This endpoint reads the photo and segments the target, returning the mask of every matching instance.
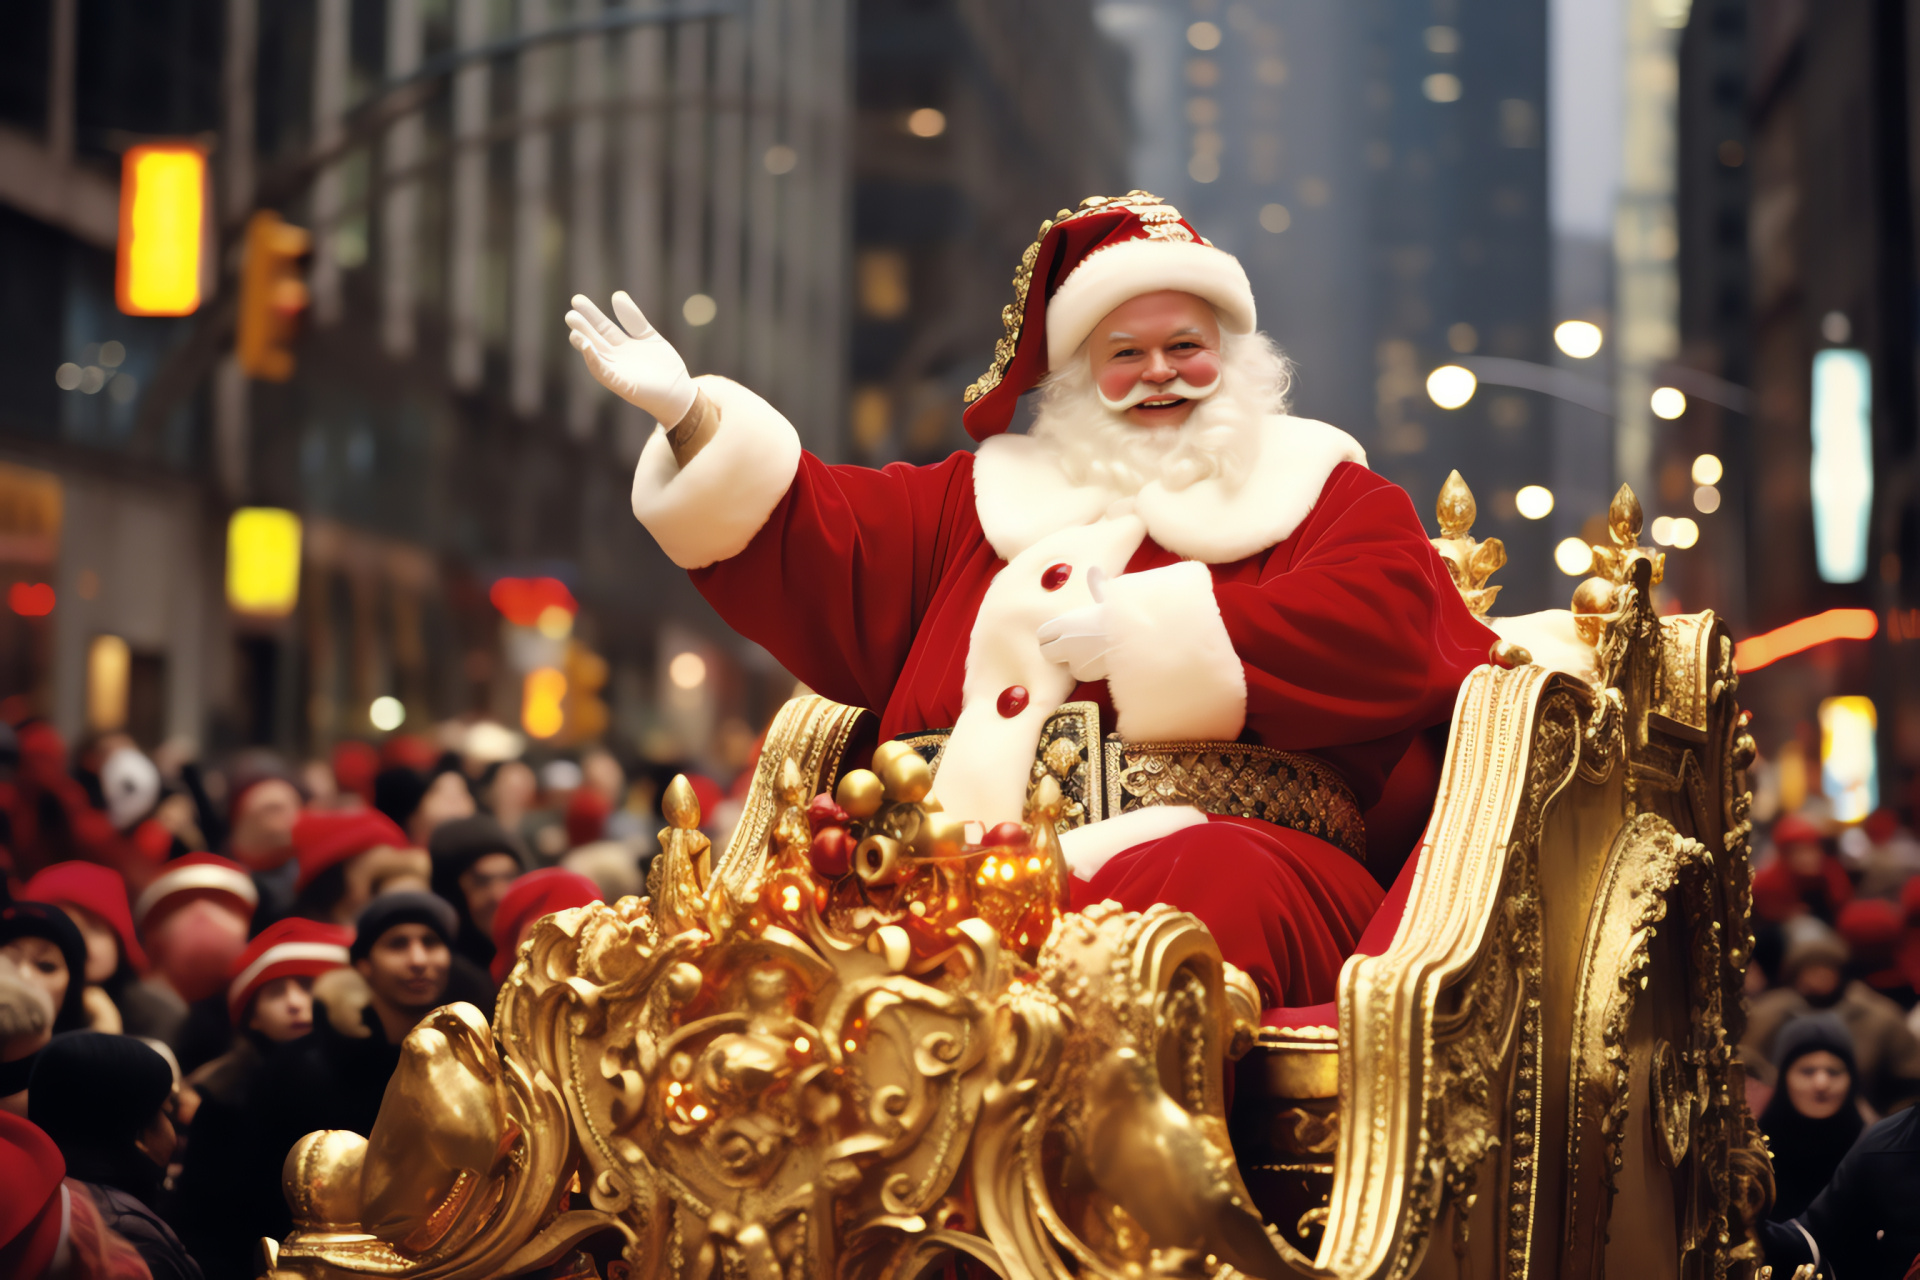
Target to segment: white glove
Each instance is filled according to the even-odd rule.
[[[601,384],[671,428],[682,420],[694,403],[697,393],[682,357],[648,321],[627,293],[619,290],[612,295],[612,307],[621,324],[615,325],[586,295],[575,295],[566,317],[571,344],[582,353],[584,363]]]
[[[1105,657],[1115,645],[1110,637],[1104,588],[1106,576],[1099,567],[1088,570],[1088,587],[1095,603],[1065,612],[1040,625],[1037,632],[1042,654],[1047,660],[1067,666],[1077,680],[1090,682],[1105,679],[1108,673]]]

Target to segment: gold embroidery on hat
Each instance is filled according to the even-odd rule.
[[[996,344],[994,358],[988,370],[964,390],[963,401],[969,405],[999,385],[1019,343],[1033,273],[1041,246],[1055,227],[1118,206],[1136,214],[1148,228],[1147,239],[1207,243],[1181,224],[1179,211],[1151,193],[1136,188],[1122,197],[1089,196],[1073,211],[1063,209],[1041,224],[1036,239],[1024,252],[1013,276],[1014,300],[1001,311],[1004,333]]]

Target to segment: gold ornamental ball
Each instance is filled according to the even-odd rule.
[[[884,798],[884,789],[880,776],[869,770],[853,770],[843,777],[836,790],[835,798],[840,807],[855,819],[867,819],[879,810]]]
[[[926,761],[917,753],[910,750],[891,759],[880,772],[887,794],[897,802],[918,802],[929,794],[932,787],[932,773]]]
[[[920,826],[914,842],[915,851],[923,856],[938,857],[949,857],[961,852],[965,844],[966,820],[937,811],[930,813]]]
[[[896,739],[881,743],[874,751],[872,759],[872,770],[884,778],[890,764],[903,756],[918,754],[906,743]]]

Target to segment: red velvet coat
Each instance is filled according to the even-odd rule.
[[[1304,489],[1303,516],[1289,534],[1249,556],[1206,565],[1218,620],[1161,619],[1174,651],[1199,651],[1221,627],[1238,673],[1209,668],[1202,681],[1244,683],[1241,739],[1322,756],[1346,778],[1362,808],[1371,805],[1415,732],[1447,720],[1461,679],[1486,658],[1494,636],[1467,612],[1403,490],[1349,460],[1323,467],[1324,484]],[[986,639],[1005,639],[976,629],[989,588],[1009,566],[981,520],[990,503],[970,452],[924,468],[898,464],[879,470],[825,464],[796,446],[789,480],[776,473],[758,487],[772,502],[759,527],[735,535],[736,547],[711,543],[691,578],[736,631],[764,646],[794,675],[828,698],[876,710],[882,736],[960,723],[969,674]],[[1380,888],[1358,862],[1316,839],[1263,823],[1219,819],[1106,854],[1076,887],[1080,898],[1114,897],[1131,909],[1168,900],[1206,919],[1228,958],[1254,974],[1272,1003],[1299,1005],[1330,1000],[1338,968],[1380,899]],[[657,457],[643,460],[635,488],[635,509],[683,565],[702,557],[642,486],[679,483]],[[1123,584],[1181,559],[1147,535],[1125,555]],[[1098,701],[1127,736],[1128,698],[1110,696],[1106,681],[1072,687],[1064,698]],[[738,500],[753,502],[755,484],[741,482]],[[1008,547],[1019,573],[1032,558]],[[1204,607],[1161,611],[1175,615],[1206,613]]]

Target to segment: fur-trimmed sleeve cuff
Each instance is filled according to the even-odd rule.
[[[1157,569],[1122,575],[1109,581],[1106,588],[1107,622],[1111,647],[1105,656],[1109,690],[1117,715],[1119,734],[1128,741],[1143,742],[1194,740],[1229,741],[1237,738],[1245,724],[1247,693],[1245,671],[1226,628],[1214,594],[1212,576],[1206,564],[1188,561]]]
[[[695,380],[720,415],[716,435],[682,468],[677,464],[663,430],[655,433],[645,446],[635,472],[632,493],[632,510],[672,561],[684,569],[697,569],[740,554],[755,536],[792,485],[802,452],[797,432],[781,414],[754,392],[725,378],[706,375]]]

